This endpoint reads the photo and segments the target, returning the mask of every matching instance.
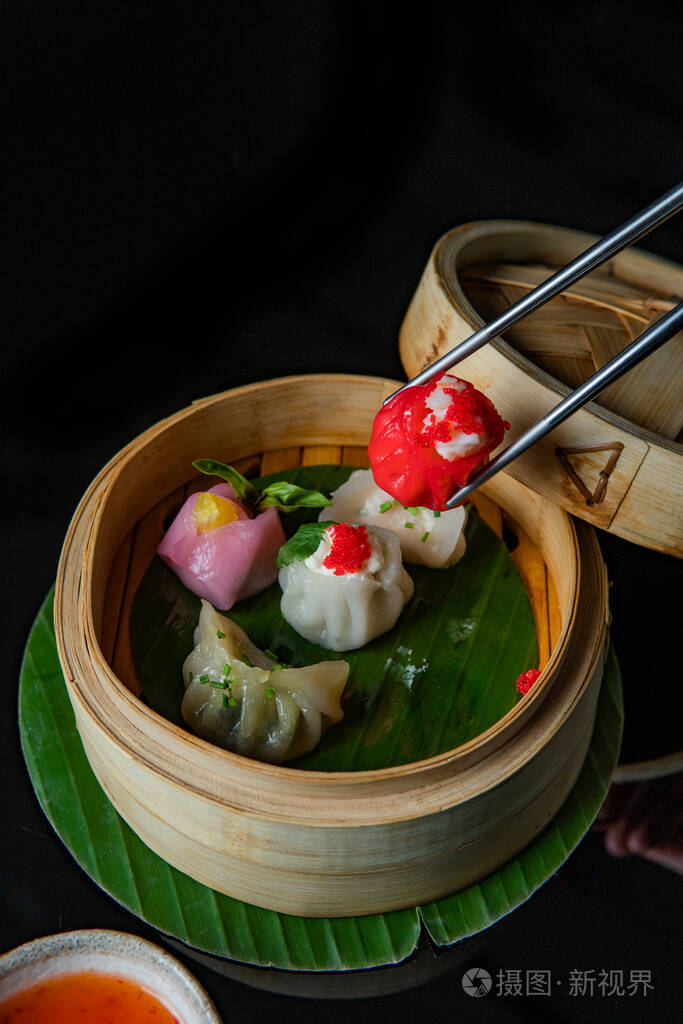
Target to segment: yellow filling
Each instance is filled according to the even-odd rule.
[[[198,533],[203,534],[227,523],[233,522],[239,519],[237,507],[233,501],[208,492],[199,495],[192,511],[192,517]]]

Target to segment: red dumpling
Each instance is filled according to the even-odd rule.
[[[503,420],[490,400],[470,383],[444,373],[424,385],[413,385],[392,398],[376,415],[368,451],[374,479],[379,486],[406,507],[420,506],[443,512],[447,501],[458,487],[463,486],[500,443],[510,424]]]

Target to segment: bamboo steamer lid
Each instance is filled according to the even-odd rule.
[[[566,511],[627,540],[674,556],[683,557],[683,466],[681,436],[683,425],[683,331],[511,464],[506,472]],[[511,442],[670,309],[683,297],[683,267],[634,248],[623,252],[452,369],[486,393],[513,427],[506,437]],[[401,359],[409,377],[413,377],[595,242],[598,236],[548,225],[517,221],[483,221],[461,225],[438,239],[401,327],[399,341]]]

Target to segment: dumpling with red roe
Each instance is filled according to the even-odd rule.
[[[393,627],[414,590],[413,580],[403,567],[399,539],[394,533],[381,527],[357,524],[323,522],[304,524],[281,550],[278,557],[280,585],[282,589],[281,612],[288,623],[307,640],[330,650],[341,651],[358,649]]]

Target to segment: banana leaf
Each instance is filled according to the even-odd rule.
[[[174,869],[146,847],[113,808],[92,773],[81,744],[58,659],[53,626],[54,591],[49,592],[30,633],[22,665],[19,694],[19,726],[24,757],[37,798],[54,829],[87,875],[122,905],[157,930],[203,952],[255,965],[306,971],[339,971],[399,963],[415,950],[423,927],[436,945],[448,945],[482,931],[519,906],[560,867],[588,829],[605,796],[619,751],[623,718],[620,676],[613,649],[607,663],[590,750],[578,781],[553,822],[525,849],[490,877],[450,897],[423,907],[363,917],[336,919],[299,918],[258,908],[215,892]]]

